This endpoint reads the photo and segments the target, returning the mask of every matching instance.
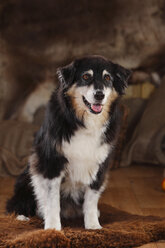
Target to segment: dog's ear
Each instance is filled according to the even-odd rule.
[[[70,64],[63,67],[57,69],[57,72],[58,78],[61,84],[65,87],[72,84],[73,83],[76,69],[75,68],[74,62],[70,63]]]
[[[129,78],[132,72],[132,71],[121,66],[117,64],[113,64],[114,68],[114,83],[113,81],[114,87],[119,94],[121,95],[125,93],[125,89],[128,85],[127,84]]]

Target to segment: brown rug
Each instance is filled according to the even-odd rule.
[[[73,221],[63,222],[63,229],[61,232],[53,230],[43,230],[43,224],[41,220],[35,217],[28,222],[17,221],[14,216],[6,216],[0,217],[0,247],[7,248],[58,248],[93,248],[127,248],[139,246],[143,244],[158,240],[165,239],[165,218],[150,216],[143,216],[133,215],[102,204],[100,206],[101,214],[100,221],[104,229],[94,231],[92,230],[85,230],[83,227],[83,221],[80,219]]]

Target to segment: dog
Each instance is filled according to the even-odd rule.
[[[35,138],[32,152],[26,169],[18,178],[15,186],[14,195],[7,203],[7,210],[9,213],[13,212],[18,215],[18,219],[28,220],[28,216],[39,215],[44,221],[44,229],[52,229],[61,230],[61,217],[66,218],[73,218],[77,216],[84,216],[84,223],[85,229],[98,229],[102,228],[99,221],[98,201],[102,192],[104,191],[107,179],[109,165],[114,149],[120,124],[120,115],[119,102],[121,97],[124,93],[127,86],[127,81],[131,72],[119,65],[112,62],[101,56],[89,56],[77,59],[70,64],[57,70],[59,85],[53,93],[47,107],[44,121]]]

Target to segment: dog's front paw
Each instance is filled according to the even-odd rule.
[[[46,222],[44,228],[45,230],[50,229],[55,229],[59,231],[61,230],[61,223],[57,222]]]
[[[88,218],[85,218],[85,229],[93,229],[93,230],[97,229],[101,229],[102,227],[100,224],[98,219],[97,216],[92,216],[92,213],[89,218],[89,215]]]
[[[90,223],[92,224],[85,225],[85,229],[91,229],[95,230],[98,229],[102,229],[102,226],[98,223],[99,224],[94,224]]]
[[[101,229],[102,227],[99,222],[98,217],[98,211],[94,211],[96,212],[90,212],[85,214],[84,219],[85,229],[93,229],[93,230],[97,229]]]

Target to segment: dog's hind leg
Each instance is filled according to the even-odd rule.
[[[18,220],[23,221],[28,221],[31,220],[27,217],[23,215],[19,215],[15,218]]]
[[[34,216],[36,213],[36,204],[31,183],[29,172],[29,168],[27,167],[23,173],[19,176],[16,182],[14,190],[14,194],[12,198],[8,200],[7,204],[6,205],[6,209],[8,213],[13,213],[13,212],[18,215],[24,215],[25,217],[30,216]]]

